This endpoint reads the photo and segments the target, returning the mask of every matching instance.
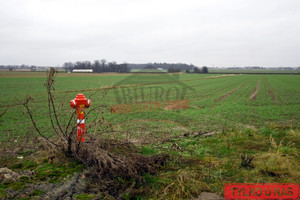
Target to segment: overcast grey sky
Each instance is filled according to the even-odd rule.
[[[300,0],[145,0],[0,0],[0,64],[60,65],[68,61],[74,62],[87,60],[92,61],[104,58],[109,61],[136,63],[162,62],[194,64],[198,66],[243,66],[256,65],[269,67],[288,66],[296,67],[300,65]]]

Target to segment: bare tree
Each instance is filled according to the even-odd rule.
[[[102,66],[104,68],[106,61],[107,60],[103,59],[101,60]]]
[[[99,60],[95,60],[93,66],[94,64],[94,72],[99,72],[97,73],[102,72],[101,67],[100,69],[100,64]]]

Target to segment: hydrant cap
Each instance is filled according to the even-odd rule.
[[[86,100],[85,96],[82,94],[78,94],[75,99],[78,100]]]
[[[84,107],[89,108],[91,104],[91,103],[90,99],[88,99],[82,94],[77,94],[76,98],[70,101],[70,106],[73,108],[79,107],[82,108]]]

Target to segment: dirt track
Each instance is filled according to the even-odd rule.
[[[256,100],[257,92],[258,94],[260,82],[262,80],[258,80],[257,85],[256,83],[256,87],[251,96],[250,99],[252,101]]]
[[[221,78],[226,77],[237,76],[233,74],[227,74],[229,75],[225,75],[213,76],[206,77],[203,79],[210,79]]]

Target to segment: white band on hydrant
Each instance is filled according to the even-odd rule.
[[[85,123],[85,119],[77,119],[77,124],[84,124]]]
[[[76,104],[74,100],[72,100],[73,103],[76,108]]]

